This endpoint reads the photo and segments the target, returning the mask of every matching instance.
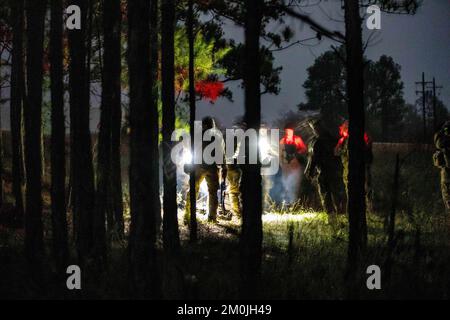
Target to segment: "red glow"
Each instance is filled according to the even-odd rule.
[[[345,121],[339,128],[339,132],[340,138],[336,147],[336,148],[340,148],[345,141],[349,137],[348,128],[348,121]],[[371,140],[368,134],[366,133],[364,133],[364,140],[366,144],[366,146],[369,146],[371,142]]]
[[[207,98],[212,102],[215,102],[223,91],[224,91],[224,85],[223,83],[219,81],[204,80],[198,82],[195,87],[196,92],[202,96],[202,97]]]
[[[280,144],[285,145],[295,145],[298,153],[303,154],[307,152],[307,148],[304,142],[300,136],[298,136],[294,135],[294,130],[289,128],[285,130],[285,136],[280,140]]]

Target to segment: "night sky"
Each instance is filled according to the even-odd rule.
[[[414,104],[417,98],[415,93],[416,87],[415,82],[420,80],[422,71],[426,71],[426,78],[429,82],[435,76],[438,85],[444,85],[440,97],[449,108],[450,104],[450,0],[425,0],[415,16],[382,14],[381,30],[377,31],[372,45],[368,47],[365,54],[369,59],[376,60],[383,54],[391,56],[402,68],[402,79],[404,83],[404,95],[406,102]],[[295,110],[298,104],[305,101],[304,91],[302,85],[307,75],[306,70],[320,54],[330,49],[330,45],[339,45],[327,39],[323,39],[320,43],[316,40],[275,53],[275,66],[282,66],[283,70],[281,74],[281,91],[278,96],[270,95],[264,95],[262,99],[262,106],[263,120],[269,123],[279,118],[288,110]],[[213,105],[208,102],[199,102],[198,107],[197,118],[200,119],[206,115],[215,116],[224,126],[230,126],[235,119],[243,114],[243,93],[239,82],[228,84],[233,93],[234,103],[222,98]],[[343,11],[340,7],[341,0],[323,1],[320,5],[302,8],[304,13],[309,13],[318,22],[330,29],[344,31]],[[287,17],[286,20],[295,32],[294,41],[311,37],[315,34],[309,28],[293,18]],[[243,30],[229,22],[225,29],[225,37],[243,41]],[[99,116],[99,98],[93,97],[93,106],[91,112],[91,131],[97,131]],[[9,103],[5,103],[2,107],[2,127],[9,131]],[[276,23],[267,27],[273,31],[283,28]],[[364,38],[367,39],[371,31],[367,30],[364,23]],[[8,90],[4,90],[4,97],[8,95]],[[312,4],[319,1],[311,1]]]
[[[385,54],[393,57],[396,63],[400,64],[402,68],[401,72],[404,85],[404,95],[406,102],[414,104],[417,98],[415,91],[415,82],[420,81],[422,71],[426,72],[426,77],[430,82],[435,76],[438,85],[444,86],[440,97],[449,108],[450,104],[450,0],[425,0],[415,16],[382,14],[381,29],[376,32],[372,46],[368,47],[365,54],[370,60],[378,60],[381,55]],[[303,85],[307,75],[306,70],[320,54],[330,49],[330,45],[339,45],[325,38],[320,44],[317,40],[307,41],[308,46],[295,46],[283,51],[275,53],[276,65],[283,66],[281,88],[279,96],[265,95],[262,99],[262,111],[264,120],[270,123],[278,118],[288,110],[295,110],[297,105],[305,100]],[[214,115],[225,125],[230,125],[235,118],[243,114],[243,94],[238,84],[232,86],[234,94],[234,104],[224,99],[218,100],[214,106],[209,103],[201,103],[198,108],[198,118],[209,114]],[[333,30],[339,30],[344,34],[343,13],[340,7],[341,0],[323,1],[321,5],[302,9],[306,13],[310,13],[315,20]],[[314,32],[294,19],[289,17],[285,19],[296,33],[293,41],[314,36]],[[243,30],[230,25],[226,30],[226,37],[237,39],[243,39]],[[367,39],[371,31],[366,28],[364,23],[364,38]],[[270,29],[283,28],[274,24]]]

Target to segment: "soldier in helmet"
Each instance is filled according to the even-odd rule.
[[[344,189],[341,176],[342,172],[342,167],[337,157],[334,153],[334,138],[323,126],[320,120],[313,120],[308,123],[313,133],[313,138],[309,144],[308,161],[305,171],[305,175],[310,179],[314,181],[317,187],[323,209],[329,214],[332,215],[339,213],[343,199],[343,194],[342,190]]]
[[[434,138],[434,142],[437,150],[433,156],[434,164],[437,167],[441,169],[441,188],[442,196],[445,206],[447,213],[450,213],[450,121],[446,121],[439,131],[435,134]]]
[[[304,166],[303,156],[307,153],[307,149],[306,145],[301,137],[295,134],[293,123],[287,123],[284,129],[284,137],[280,140],[279,157],[282,176],[281,177],[284,190],[284,200],[288,203],[294,203],[298,198]]]
[[[195,185],[196,199],[197,199],[201,183],[206,180],[208,191],[208,221],[216,223],[218,207],[218,191],[220,186],[219,181],[219,175],[220,169],[217,164],[207,164],[202,161],[202,163],[190,165],[186,171],[190,172],[190,170],[195,170]],[[210,117],[206,117],[202,119],[202,136],[208,130],[218,130],[215,123],[214,119]],[[186,200],[186,205],[184,219],[185,224],[188,224],[190,219],[190,190],[187,195]],[[209,143],[202,141],[202,152]],[[224,175],[226,171],[222,171],[222,175]]]

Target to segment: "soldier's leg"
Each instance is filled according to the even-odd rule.
[[[218,198],[217,193],[220,187],[219,180],[219,172],[218,168],[212,168],[207,170],[205,176],[208,188],[208,199],[209,205],[208,220],[215,221],[217,217],[218,202]]]
[[[229,192],[231,204],[231,210],[233,215],[241,216],[240,193],[240,185],[241,173],[240,169],[236,168],[229,168],[227,172],[227,179],[229,183]]]
[[[331,193],[329,189],[329,186],[327,182],[326,178],[320,175],[318,178],[318,191],[320,196],[321,202],[323,208],[328,214],[332,214],[334,213],[334,209],[332,204],[332,200]]]
[[[450,213],[450,170],[448,169],[442,169],[441,172],[441,185],[442,197],[444,202],[445,208],[447,213]]]
[[[201,170],[196,170],[195,177],[195,195],[196,193],[195,199],[197,199],[199,193],[200,185],[205,177],[204,172]],[[190,220],[190,189],[187,193],[186,200],[186,204],[184,217],[184,221],[185,225],[188,225]]]
[[[271,202],[272,198],[271,200],[270,192],[273,186],[273,184],[271,176],[264,175],[263,177],[262,175],[262,180],[263,188],[262,186],[263,192],[263,209],[265,210],[269,209]]]

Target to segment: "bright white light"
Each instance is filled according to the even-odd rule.
[[[192,163],[192,154],[190,150],[186,149],[183,152],[182,159],[184,164],[188,164]]]
[[[259,141],[259,149],[261,158],[264,159],[269,156],[270,146],[268,139],[264,136],[260,136]]]
[[[208,189],[206,180],[205,181],[204,179],[200,185],[200,194],[208,194]]]

